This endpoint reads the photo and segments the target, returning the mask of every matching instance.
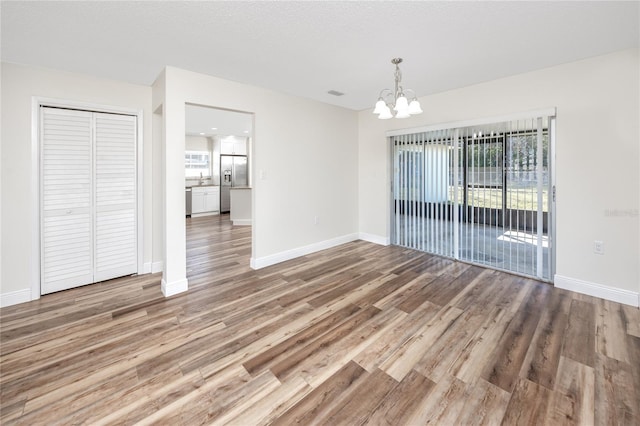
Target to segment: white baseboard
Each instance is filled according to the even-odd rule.
[[[163,270],[163,261],[157,261],[155,262],[148,262],[144,263],[143,268],[143,273],[145,274],[162,272]]]
[[[166,282],[164,278],[161,281],[161,289],[164,296],[168,297],[184,292],[188,290],[188,281],[186,278],[169,283]]]
[[[378,235],[366,233],[359,233],[359,239],[365,241],[370,242],[376,244],[387,246],[390,244],[390,239],[387,237],[383,237]]]
[[[0,294],[0,307],[5,307],[27,302],[31,301],[31,289],[24,289],[21,290]]]
[[[233,219],[232,222],[233,226],[251,226],[252,224],[252,220],[250,219]]]
[[[555,287],[580,293],[632,306],[636,307],[640,307],[640,293],[622,289],[615,288],[604,285],[581,280],[556,274],[554,277],[554,283]]]
[[[250,263],[250,267],[253,269],[259,269],[299,257],[312,253],[334,247],[343,244],[357,240],[359,236],[356,234],[350,234],[334,238],[294,249],[289,250],[263,257],[257,258],[251,258]]]
[[[218,211],[213,211],[211,212],[193,213],[191,215],[192,218],[200,217],[209,216],[219,215],[221,213]]]

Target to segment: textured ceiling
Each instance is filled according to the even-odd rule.
[[[13,2],[1,1],[1,56],[3,61],[78,72],[150,86],[165,64],[359,110],[372,106],[380,90],[393,84],[392,57],[403,57],[404,86],[415,90],[420,96],[633,47],[639,46],[639,2],[425,2],[183,2],[153,1]],[[345,96],[337,97],[326,94],[330,89],[344,92]]]

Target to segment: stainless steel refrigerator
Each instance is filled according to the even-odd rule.
[[[248,186],[247,156],[225,155],[220,155],[220,178],[221,182],[220,201],[220,213],[230,212],[230,188],[235,187],[244,187]]]

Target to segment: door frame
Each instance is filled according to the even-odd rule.
[[[550,254],[549,265],[549,279],[544,282],[554,283],[557,259],[556,219],[557,215],[556,198],[556,126],[557,112],[556,107],[549,107],[540,109],[525,111],[504,115],[486,117],[475,119],[447,122],[430,125],[386,131],[386,135],[388,158],[387,164],[389,175],[389,187],[387,211],[389,212],[387,225],[389,230],[389,240],[392,245],[396,238],[394,223],[395,216],[394,193],[395,184],[394,167],[394,137],[443,130],[485,125],[495,123],[513,121],[521,119],[530,119],[534,117],[549,117],[549,157],[550,161],[549,170],[550,176],[548,189],[549,193],[548,205],[550,218],[548,224]],[[523,276],[527,278],[540,279],[508,270],[503,270],[511,274]],[[454,243],[456,247],[455,251],[457,254],[457,228],[454,227],[455,234]],[[453,257],[454,260],[466,263],[470,263]],[[502,270],[498,268],[491,269]]]
[[[31,300],[38,300],[41,295],[41,204],[40,181],[41,177],[40,166],[40,107],[51,107],[128,115],[135,116],[137,129],[136,142],[136,186],[137,260],[137,274],[144,274],[144,236],[143,221],[144,217],[143,192],[144,185],[143,162],[143,131],[144,121],[143,110],[71,100],[34,96],[32,97],[31,138],[31,195],[32,207],[31,228],[36,231],[32,233],[31,280]]]

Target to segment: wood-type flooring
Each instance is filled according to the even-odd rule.
[[[227,215],[187,220],[187,265],[190,291],[167,299],[160,293],[160,274],[122,278],[45,296],[40,300],[0,309],[1,404],[0,421],[3,425],[140,424],[192,425],[203,424],[451,425],[502,424],[640,425],[640,313],[639,309],[558,289],[539,282],[406,249],[357,241],[255,271],[249,268],[251,228],[231,226]]]

